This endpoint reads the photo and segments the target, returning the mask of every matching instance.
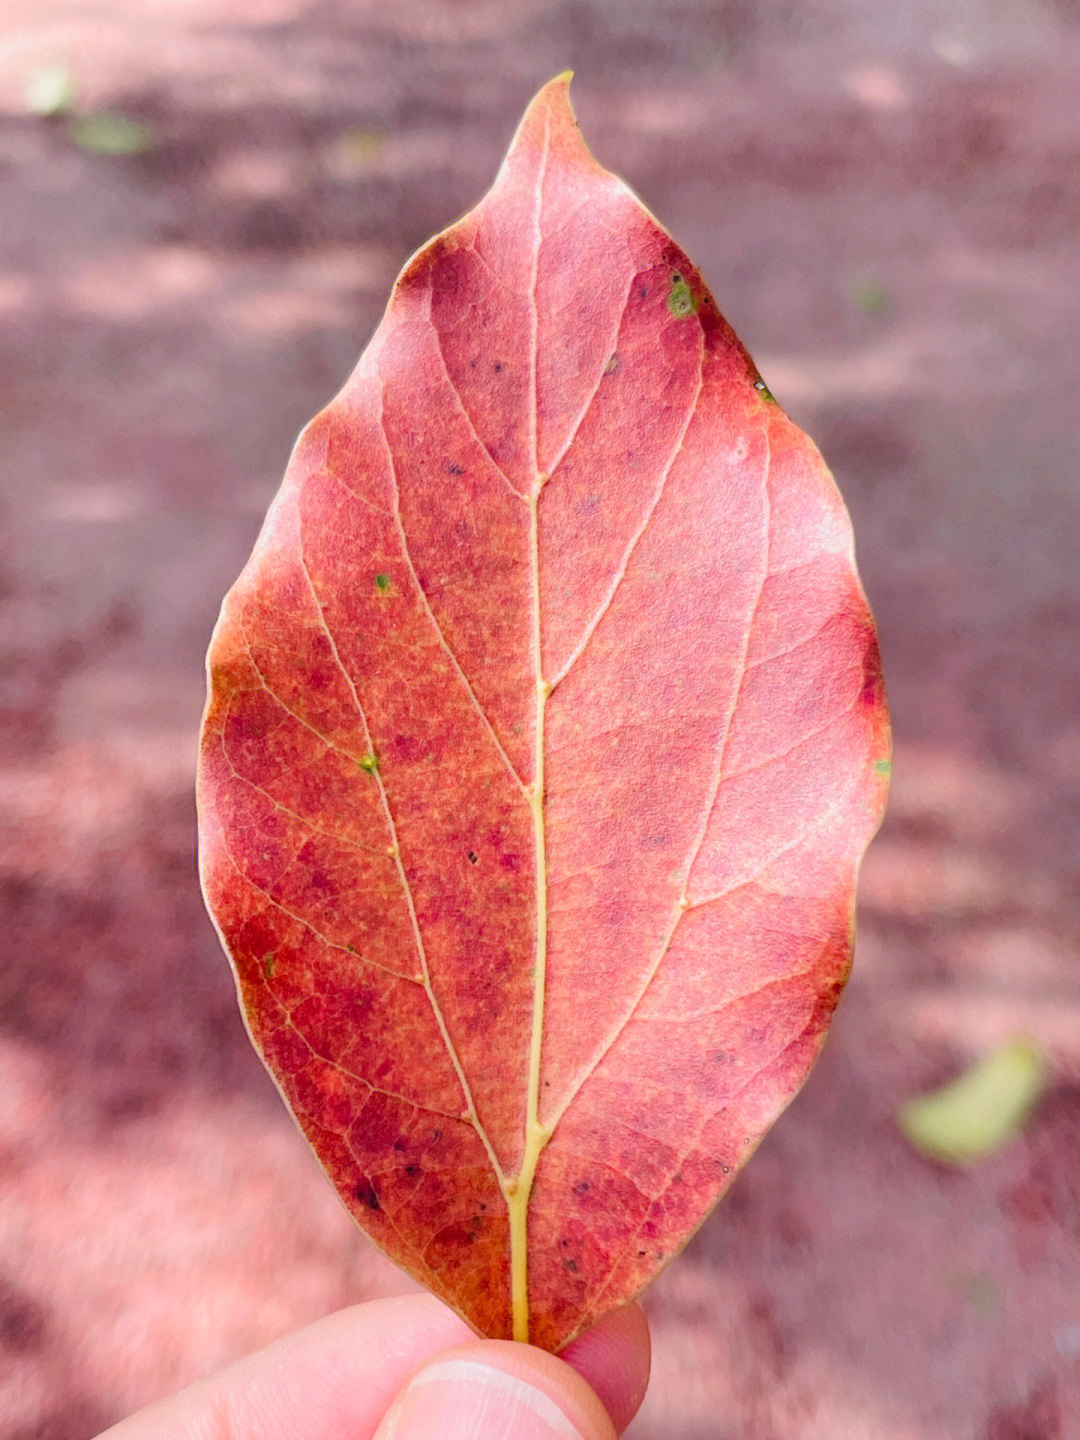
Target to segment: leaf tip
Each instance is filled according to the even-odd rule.
[[[561,72],[543,86],[534,97],[528,109],[550,106],[563,109],[572,114],[569,96],[569,88],[575,72],[568,68]]]

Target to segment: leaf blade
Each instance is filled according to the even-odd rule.
[[[856,867],[884,804],[888,734],[873,625],[854,570],[849,521],[820,456],[773,402],[686,255],[581,144],[561,76],[534,99],[486,200],[412,257],[354,377],[301,437],[252,559],[226,602],[210,652],[211,684],[200,765],[201,871],[209,905],[235,966],[252,1037],[342,1197],[375,1240],[483,1331],[557,1347],[643,1284],[683,1244],[807,1073],[848,970]]]

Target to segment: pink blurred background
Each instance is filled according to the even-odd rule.
[[[821,444],[853,511],[863,577],[878,617],[896,730],[894,803],[864,869],[856,970],[819,1067],[729,1197],[647,1297],[656,1340],[655,1380],[633,1440],[1057,1440],[1080,1437],[1080,597],[1079,448],[1080,11],[1075,0],[808,0],[619,0],[396,0],[396,4],[183,0],[8,0],[0,44],[0,1428],[2,1440],[81,1440],[133,1408],[336,1306],[405,1287],[339,1208],[249,1047],[194,877],[192,779],[205,647],[221,596],[245,559],[296,432],[350,370],[408,253],[479,198],[537,85],[572,64],[577,114],[598,157],[621,172],[695,257],[780,402]],[[897,1132],[895,1107],[1014,1034],[1030,1034],[1049,1056],[1053,1083],[1022,1137],[971,1170],[951,1171],[918,1157]],[[67,83],[73,112],[43,118],[47,100]]]

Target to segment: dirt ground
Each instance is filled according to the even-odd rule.
[[[853,510],[863,578],[878,617],[896,730],[894,803],[864,868],[856,970],[820,1065],[728,1199],[647,1297],[656,1343],[654,1382],[633,1440],[1075,1440],[1080,1434],[1080,474],[1078,459],[1080,152],[1080,13],[1075,0],[596,2],[399,0],[394,5],[200,0],[9,0],[0,40],[0,757],[0,1435],[5,1440],[83,1440],[125,1412],[337,1305],[404,1288],[339,1208],[250,1049],[194,878],[192,780],[204,650],[220,598],[245,558],[296,431],[350,370],[409,251],[479,198],[533,89],[569,63],[579,117],[598,157],[622,172],[696,258],[780,401],[821,443]],[[967,1172],[933,1166],[908,1148],[894,1124],[896,1105],[1013,1034],[1033,1035],[1050,1056],[1054,1083],[1023,1137]],[[143,121],[155,143],[146,153],[112,157],[78,147],[68,122],[27,113],[28,76],[56,61],[70,66],[79,112],[107,109]]]

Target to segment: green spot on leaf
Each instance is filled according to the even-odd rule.
[[[372,774],[376,773],[378,769],[378,757],[372,751],[362,757],[356,762],[365,773]]]
[[[1046,1064],[1040,1052],[1027,1040],[1012,1040],[994,1049],[952,1082],[938,1090],[906,1102],[898,1111],[898,1123],[907,1140],[921,1153],[944,1164],[965,1165],[1000,1149],[1020,1131],[1046,1086]]]
[[[889,775],[891,772],[892,764],[891,759],[886,758],[878,760],[875,764],[875,772],[881,775]]]
[[[671,289],[667,298],[667,304],[670,312],[677,317],[685,317],[697,312],[698,302],[689,285],[681,274],[675,272],[672,276]]]
[[[389,575],[385,573],[380,572],[375,574],[374,581],[377,589],[382,593],[388,592],[391,586],[391,579]]]
[[[769,401],[774,401],[775,397],[770,390],[764,380],[759,377],[754,383],[754,387],[763,398]]]

